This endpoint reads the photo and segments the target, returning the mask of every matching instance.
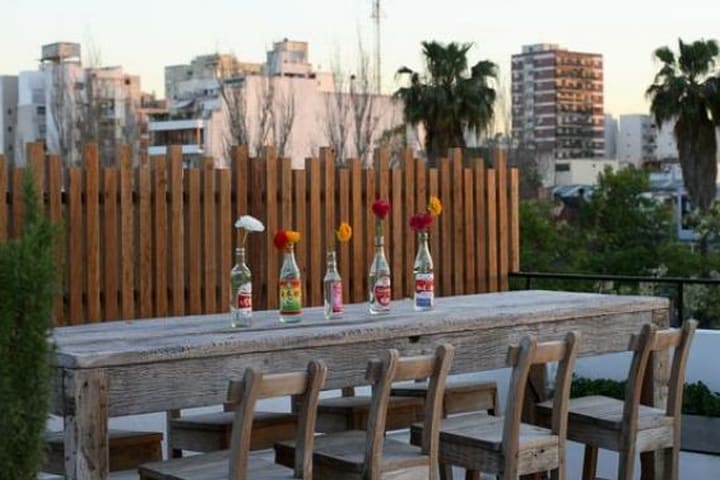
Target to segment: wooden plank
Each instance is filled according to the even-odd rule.
[[[508,204],[507,165],[507,153],[505,149],[499,148],[495,152],[495,159],[497,198],[497,226],[498,240],[497,247],[499,286],[500,291],[508,291],[509,252],[510,248],[509,239]]]
[[[248,204],[248,187],[249,165],[248,148],[246,144],[241,146],[233,146],[232,153],[232,179],[234,210],[234,219],[249,213]],[[242,240],[242,235],[240,231],[236,229],[235,245],[239,246]]]
[[[101,276],[100,271],[100,260],[101,256],[100,247],[99,175],[100,177],[99,154],[97,144],[87,144],[85,150],[85,172],[86,228],[85,246],[87,295],[87,322],[99,322],[102,318],[100,295]]]
[[[249,174],[248,191],[250,196],[249,210],[251,215],[265,222],[266,229],[264,235],[249,235],[247,242],[249,246],[246,252],[249,268],[252,273],[254,281],[253,286],[253,310],[262,310],[267,308],[266,298],[268,294],[267,273],[267,265],[266,260],[269,253],[275,255],[274,251],[267,251],[267,237],[271,237],[276,233],[270,229],[266,221],[264,196],[265,184],[265,165],[262,158],[250,158],[249,163]]]
[[[82,170],[77,167],[71,167],[68,171],[68,277],[69,303],[69,323],[73,325],[83,323],[85,319],[83,308],[84,273],[83,229],[82,200]]]
[[[279,218],[278,191],[278,161],[276,151],[274,147],[266,146],[264,152],[265,178],[265,224],[269,234],[265,236],[267,257],[266,258],[267,277],[266,284],[267,295],[266,300],[266,309],[277,309],[279,305],[278,284],[280,265],[280,256],[273,244],[273,238],[276,232],[280,229],[292,229],[293,225],[279,225]]]
[[[376,229],[376,221],[371,209],[372,202],[376,199],[376,169],[365,169],[363,172],[366,195],[365,200],[366,202],[364,208],[367,221],[367,230],[365,242],[366,249],[365,260],[365,269],[363,277],[364,281],[365,302],[369,301],[370,296],[369,271],[371,265],[374,257]]]
[[[403,172],[398,168],[393,168],[391,172],[392,189],[391,194],[391,201],[392,207],[391,211],[392,233],[392,240],[388,246],[388,250],[390,254],[391,270],[394,274],[392,281],[392,297],[395,299],[403,298],[405,293],[404,289],[406,273],[404,270],[404,257],[406,246],[404,235],[405,231],[403,225],[407,223],[404,216],[403,201],[403,192],[402,188]],[[412,255],[412,251],[407,254]]]
[[[464,265],[467,257],[464,255],[465,249],[464,223],[463,212],[465,208],[470,208],[463,205],[463,171],[462,152],[460,148],[456,148],[451,151],[452,201],[452,236],[453,276],[453,294],[460,295],[464,293]]]
[[[35,190],[38,196],[43,212],[45,209],[44,203],[45,183],[45,170],[44,163],[45,157],[44,150],[44,146],[42,142],[31,142],[26,145],[26,157],[28,160],[28,164],[31,168],[33,176]]]
[[[215,177],[214,160],[206,157],[203,161],[202,177],[203,181],[202,195],[203,209],[203,224],[202,228],[203,236],[202,246],[203,270],[204,279],[202,288],[203,296],[203,313],[214,313],[217,308],[217,267],[216,248],[217,234],[216,229],[215,188]]]
[[[153,289],[152,226],[152,184],[151,180],[152,174],[149,164],[138,167],[138,259],[138,310],[140,318],[148,318],[153,316]]]
[[[363,183],[362,160],[353,158],[350,162],[351,214],[349,221],[353,230],[353,237],[350,242],[352,256],[351,265],[351,271],[343,272],[346,278],[351,279],[350,286],[351,293],[348,298],[350,302],[361,302],[365,300],[366,280],[366,262],[365,258],[366,254],[365,244],[366,238],[364,234],[366,222],[365,217],[366,210],[363,206]]]
[[[445,157],[438,160],[439,168],[439,185],[441,202],[446,213],[440,217],[441,235],[441,253],[438,257],[440,266],[439,270],[440,276],[439,283],[436,275],[435,284],[440,286],[440,294],[443,296],[451,295],[453,290],[453,258],[452,251],[454,246],[453,239],[453,203],[451,169],[451,161]]]
[[[12,186],[12,208],[13,222],[12,237],[19,238],[22,234],[24,230],[24,204],[23,181],[25,170],[24,168],[15,168],[11,170]]]
[[[61,160],[58,155],[50,155],[47,160],[48,210],[49,219],[56,225],[62,227],[57,237],[64,240],[64,228],[62,216],[62,191]],[[57,326],[65,323],[66,317],[64,311],[64,300],[63,302],[64,290],[66,285],[64,271],[61,277],[63,279],[61,287],[56,297],[54,308],[54,324]],[[66,249],[61,247],[62,242],[58,239],[56,253],[56,258],[57,264],[64,267],[66,264],[65,259]],[[3,192],[3,181],[2,177],[4,169],[0,164],[0,212],[3,208],[5,203],[5,196]],[[2,234],[6,224],[2,217],[2,213],[0,213],[0,241],[2,241]]]
[[[8,237],[8,202],[7,204],[8,196],[8,174],[6,158],[0,153],[0,242],[5,241]]]
[[[218,169],[217,176],[219,199],[218,218],[219,226],[219,249],[218,253],[219,261],[218,283],[219,287],[217,312],[227,312],[229,309],[230,295],[230,281],[229,276],[233,264],[232,229],[234,221],[231,206],[231,182],[232,178],[231,171],[227,169]]]
[[[121,267],[121,310],[123,319],[130,319],[135,318],[135,273],[134,269],[135,263],[135,244],[133,190],[133,176],[129,146],[125,145],[120,150],[120,185],[121,251],[122,258]]]
[[[167,228],[168,224],[167,211],[168,200],[167,195],[167,163],[165,157],[158,157],[152,162],[153,168],[153,243],[154,281],[155,285],[154,308],[155,316],[166,316],[168,312],[168,274],[170,266],[168,259],[168,247]]]
[[[172,306],[171,310],[174,315],[182,315],[185,311],[185,265],[184,236],[184,201],[182,151],[180,146],[170,146],[168,150],[170,165],[170,180],[169,184],[170,194],[170,263],[172,298]]]
[[[279,224],[291,226],[294,229],[299,231],[296,226],[292,212],[292,170],[290,158],[281,158],[278,160],[279,168],[278,187],[279,191]],[[305,235],[304,230],[301,234]]]
[[[475,268],[476,264],[475,239],[475,233],[473,227],[475,223],[474,201],[473,196],[474,190],[472,169],[467,168],[463,170],[463,186],[464,206],[463,213],[464,235],[464,245],[465,249],[463,254],[464,258],[464,293],[477,293]]]
[[[434,229],[434,233],[430,235],[430,249],[434,259],[434,275],[435,295],[440,296],[440,291],[438,279],[444,277],[443,272],[449,272],[442,264],[442,257],[441,244],[440,240],[442,235],[442,219],[444,215],[441,215],[439,224]],[[439,192],[439,171],[435,168],[427,169],[427,186],[428,196],[440,197]]]
[[[292,172],[293,188],[292,186],[293,196],[292,209],[296,227],[300,232],[306,232],[306,241],[302,241],[297,245],[295,250],[296,258],[301,274],[301,287],[307,298],[309,293],[308,284],[308,266],[309,262],[308,255],[308,246],[310,242],[311,229],[308,228],[307,217],[308,207],[306,189],[306,170],[293,170]]]
[[[118,242],[118,170],[114,168],[104,168],[103,173],[103,242],[104,246],[103,269],[104,321],[117,320],[121,317],[118,305],[118,286],[121,257]]]
[[[484,160],[480,158],[473,159],[474,202],[474,209],[477,214],[475,217],[475,245],[477,282],[476,283],[478,292],[483,293],[488,291],[487,254],[487,233],[486,222],[487,218],[486,211],[486,191],[485,186],[486,182],[485,173]]]
[[[322,225],[321,206],[321,197],[320,192],[321,182],[320,161],[316,158],[307,158],[306,163],[307,188],[309,195],[308,226],[313,227],[308,229],[307,248],[307,252],[313,252],[322,248],[323,230],[318,226]],[[320,305],[322,302],[322,256],[316,254],[308,255],[307,293],[308,305]]]
[[[496,172],[493,168],[486,171],[486,203],[487,211],[486,215],[487,221],[487,253],[488,283],[488,291],[493,292],[498,291],[499,283],[498,272],[497,219],[497,202],[496,179]]]
[[[510,169],[510,194],[509,199],[510,205],[509,209],[510,219],[510,271],[515,272],[520,271],[520,236],[519,213],[520,196],[519,195],[519,172],[517,168]]]
[[[201,173],[199,168],[193,168],[185,170],[185,175],[187,179],[187,220],[187,281],[188,295],[187,311],[191,314],[202,314],[202,296],[201,292],[202,284],[202,243],[201,230],[202,226],[201,217],[201,194],[200,190],[201,180]]]
[[[338,168],[338,192],[339,218],[337,222],[336,229],[340,222],[346,222],[350,223],[350,171],[346,168]],[[351,283],[354,279],[351,275],[350,264],[350,247],[348,242],[343,243],[337,242],[339,246],[339,262],[338,267],[343,283],[343,295],[344,303],[347,303],[349,298]]]
[[[427,202],[415,203],[415,160],[411,149],[407,148],[403,152],[402,166],[404,174],[403,182],[404,196],[403,200],[405,216],[402,223],[403,227],[404,247],[405,251],[402,271],[405,273],[405,283],[404,296],[413,297],[414,277],[413,273],[414,257],[416,250],[416,236],[409,224],[409,218],[416,213],[425,207]]]
[[[327,252],[334,244],[334,233],[337,221],[336,215],[335,156],[331,147],[321,147],[319,153],[320,162],[322,171],[322,199],[324,211],[323,216],[323,235],[322,244],[313,245],[311,249],[316,249],[321,252]],[[322,285],[322,275],[319,280]]]

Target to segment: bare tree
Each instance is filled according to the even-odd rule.
[[[369,56],[364,50],[361,42],[359,42],[358,72],[350,77],[349,96],[356,155],[365,165],[369,165],[380,118],[375,111],[376,106],[375,97],[373,93],[373,81],[370,69],[370,61]]]
[[[275,93],[275,102],[273,108],[274,125],[273,130],[273,141],[280,157],[286,157],[290,154],[289,149],[289,141],[291,137],[296,115],[296,99],[295,90],[292,82],[287,82],[287,88],[283,88],[282,84],[278,85],[279,89]]]
[[[272,78],[268,76],[261,76],[256,94],[257,109],[256,110],[256,125],[254,143],[253,141],[255,155],[260,155],[263,148],[273,136],[273,131],[274,123],[273,112],[275,93],[275,86]]]
[[[216,78],[221,99],[225,120],[227,126],[223,140],[223,154],[225,159],[229,159],[233,145],[250,145],[250,136],[248,124],[247,91],[247,80],[239,70],[230,70],[226,63],[221,62],[216,71]]]
[[[78,161],[75,157],[76,140],[77,108],[78,100],[77,95],[76,82],[70,71],[71,64],[53,63],[46,66],[50,71],[50,90],[49,95],[50,113],[57,141],[49,144],[50,151],[60,155],[65,163],[74,164]]]
[[[323,125],[327,142],[334,150],[336,163],[340,164],[344,164],[346,160],[346,150],[349,130],[352,128],[351,121],[351,103],[348,96],[345,92],[346,83],[346,76],[342,69],[338,54],[335,59],[331,64],[334,86],[334,91],[325,95],[325,115],[323,119]]]

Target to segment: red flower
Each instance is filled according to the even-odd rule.
[[[423,212],[415,214],[411,217],[410,221],[410,225],[413,230],[417,232],[423,231],[428,229],[433,223],[433,219],[432,215],[428,212]]]
[[[274,245],[280,250],[284,250],[287,246],[289,242],[289,238],[287,232],[284,230],[280,230],[275,234],[274,239]]]
[[[373,201],[372,210],[375,215],[381,220],[387,217],[390,210],[390,205],[387,201],[380,199]]]

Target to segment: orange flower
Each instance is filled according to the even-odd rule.
[[[289,242],[294,244],[299,242],[301,238],[301,236],[299,232],[291,230],[287,230],[286,232]]]
[[[442,205],[440,199],[434,196],[431,196],[428,205],[427,209],[433,217],[439,216],[442,212]]]
[[[336,231],[336,237],[339,242],[348,242],[352,235],[352,229],[350,225],[346,222],[342,222]]]
[[[286,249],[289,245],[297,243],[300,241],[300,233],[296,231],[288,230],[279,230],[275,235],[273,240],[276,247],[280,250]]]

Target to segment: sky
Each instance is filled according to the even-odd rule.
[[[61,0],[0,0],[0,75],[36,69],[42,45],[58,41],[91,42],[100,53],[102,65],[122,65],[126,72],[141,75],[142,89],[163,96],[163,74],[165,65],[187,63],[196,55],[220,51],[234,53],[243,61],[262,62],[273,42],[284,38],[309,41],[311,64],[328,71],[333,58],[339,58],[342,66],[350,71],[356,63],[359,38],[372,54],[374,47],[374,25],[370,17],[373,0],[143,0]],[[659,67],[652,57],[656,47],[668,45],[676,49],[678,36],[684,40],[720,38],[720,3],[716,0],[651,1],[645,0],[610,0],[591,2],[576,0],[553,0],[546,2],[515,0],[484,2],[477,0],[381,0],[381,41],[383,90],[390,93],[398,86],[393,73],[402,65],[422,70],[420,43],[425,40],[472,42],[470,57],[471,62],[488,59],[499,65],[502,82],[509,84],[510,57],[526,44],[555,43],[571,50],[598,53],[604,55],[605,111],[612,114],[646,113],[648,108],[644,93]]]

